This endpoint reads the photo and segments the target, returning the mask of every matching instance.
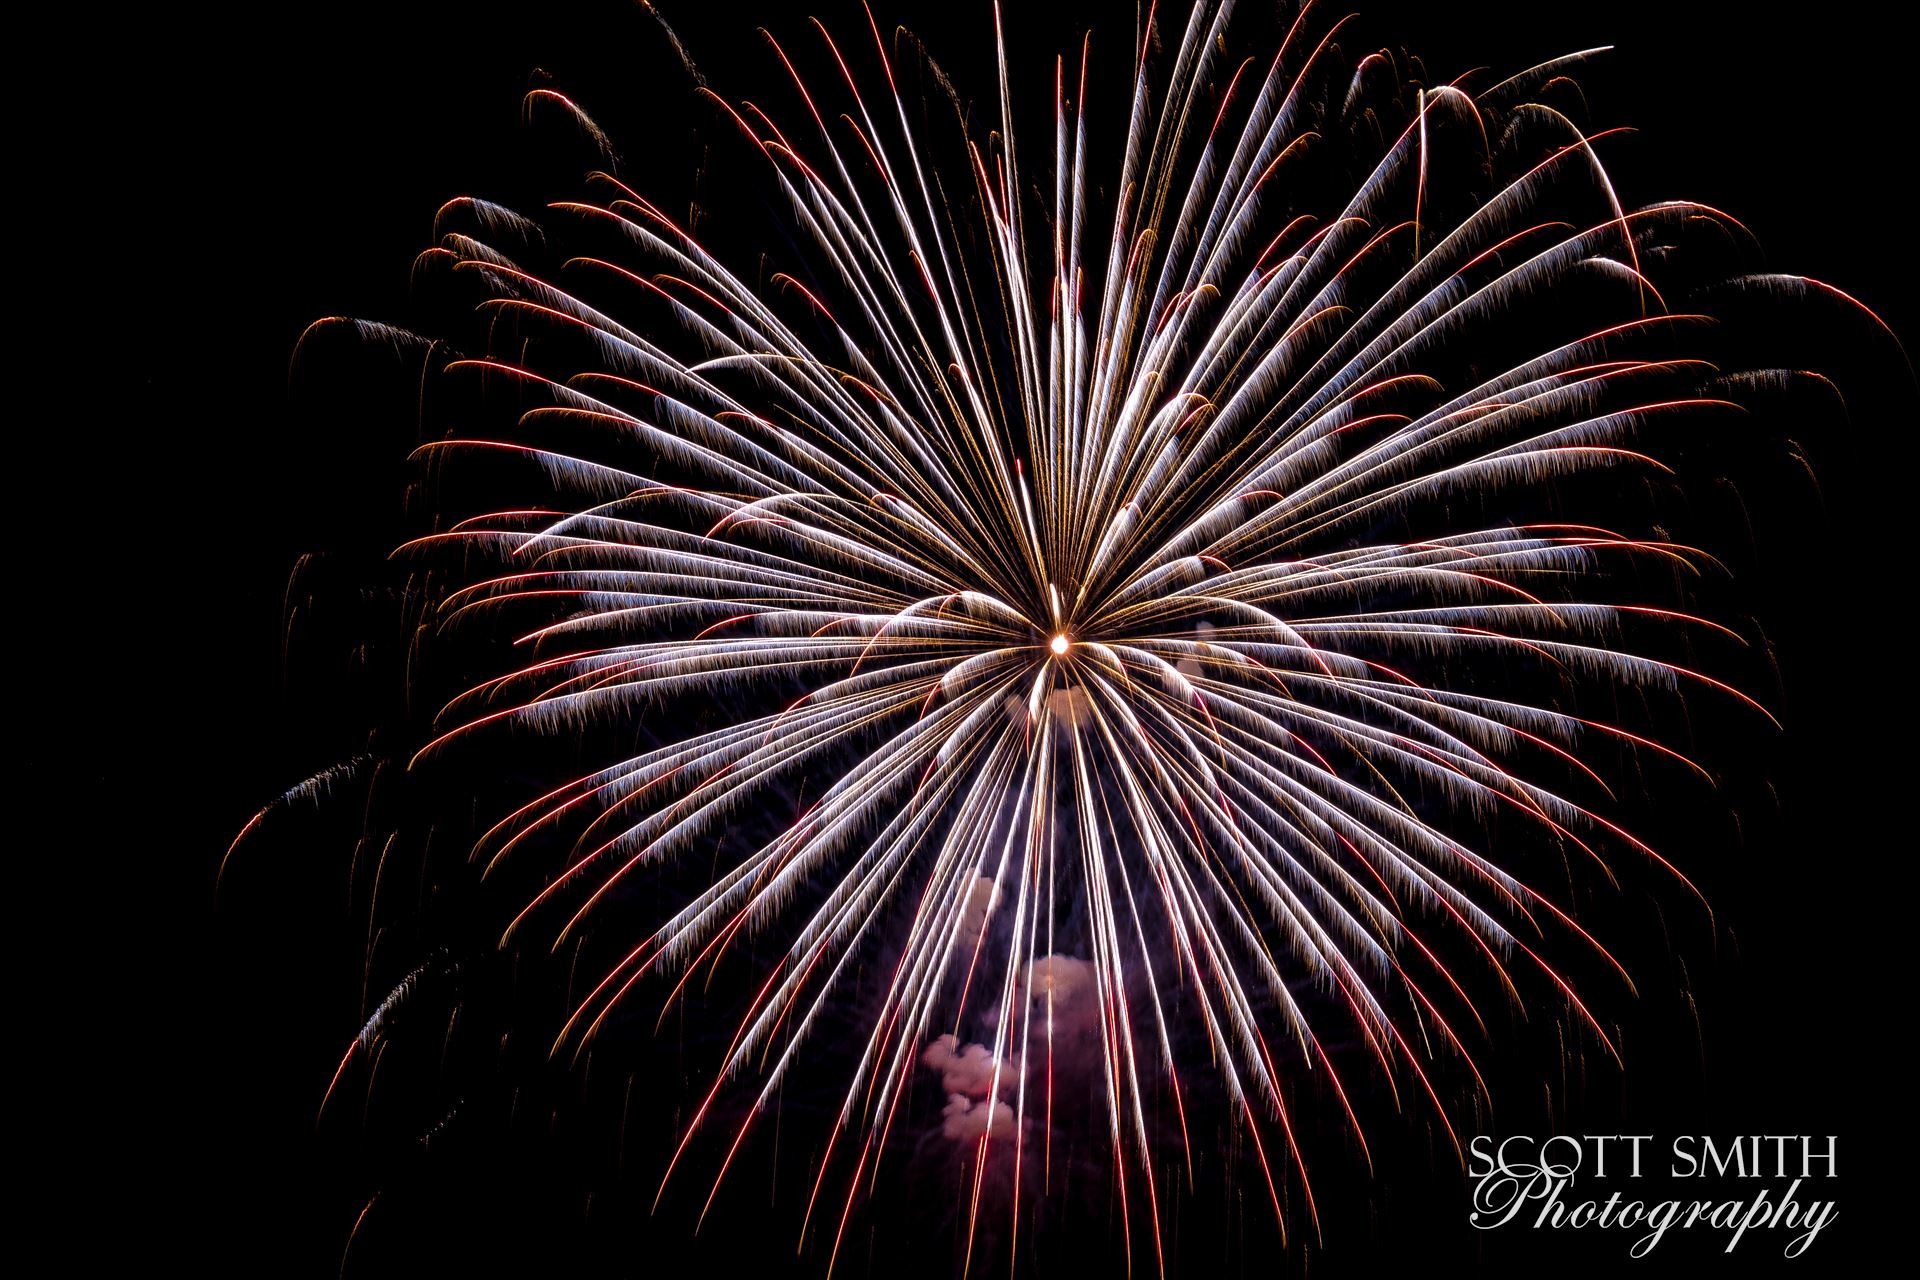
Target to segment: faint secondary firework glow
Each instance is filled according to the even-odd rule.
[[[446,524],[401,550],[425,565],[433,626],[513,638],[518,657],[446,705],[413,767],[616,723],[639,726],[645,742],[503,814],[473,850],[485,872],[554,856],[500,943],[561,949],[624,931],[624,954],[584,984],[551,1048],[577,1056],[653,975],[674,1003],[747,938],[773,954],[665,1173],[698,1141],[715,1143],[716,1194],[750,1130],[863,973],[872,987],[805,1216],[839,1244],[916,1086],[940,1081],[942,1130],[970,1159],[969,1252],[995,1161],[1045,1192],[1057,1079],[1075,1071],[1100,1103],[1126,1232],[1160,1254],[1170,1151],[1187,1151],[1195,1072],[1225,1099],[1282,1229],[1283,1178],[1316,1222],[1296,1092],[1309,1076],[1364,1156],[1357,1090],[1427,1109],[1459,1149],[1436,1064],[1477,1080],[1486,1001],[1540,1002],[1619,1056],[1560,956],[1625,974],[1564,895],[1522,879],[1488,833],[1606,878],[1622,856],[1686,877],[1613,819],[1602,761],[1643,754],[1701,767],[1600,706],[1696,689],[1764,722],[1760,705],[1712,675],[1669,658],[1676,634],[1738,638],[1672,589],[1709,562],[1690,547],[1609,526],[1603,487],[1667,474],[1662,444],[1767,392],[1785,374],[1724,368],[1688,352],[1710,321],[1692,302],[1694,246],[1746,242],[1733,218],[1692,202],[1623,207],[1592,135],[1551,104],[1583,52],[1505,77],[1420,84],[1384,53],[1343,62],[1337,22],[1303,8],[1276,48],[1235,53],[1231,3],[1198,3],[1170,37],[1142,33],[1126,105],[1089,105],[1086,50],[1054,64],[1052,135],[1020,150],[999,13],[999,101],[987,136],[923,140],[945,82],[918,98],[879,24],[848,48],[819,27],[826,77],[771,41],[804,110],[793,123],[709,92],[765,165],[804,263],[757,286],[619,176],[594,174],[595,198],[556,202],[537,221],[477,199],[449,204],[418,274],[465,282],[500,342],[480,356],[419,340],[437,377],[476,380],[522,408],[511,431],[421,449],[442,473],[503,455],[530,463],[526,503]],[[713,874],[645,920],[635,884],[711,862]],[[531,99],[605,140],[576,104],[545,89]],[[399,991],[376,1009],[340,1067],[366,1052]],[[559,237],[587,247],[547,271],[530,268]],[[1744,275],[1736,287],[1792,293],[1826,286]],[[778,815],[749,847],[720,837]],[[1100,127],[1115,135],[1116,170],[1096,160]]]

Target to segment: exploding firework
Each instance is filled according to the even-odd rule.
[[[1477,1059],[1498,1006],[1544,1009],[1609,1058],[1619,1046],[1572,969],[1627,987],[1626,970],[1579,920],[1565,883],[1650,864],[1678,899],[1699,897],[1682,872],[1614,819],[1606,766],[1655,758],[1706,775],[1632,711],[1693,696],[1765,725],[1761,705],[1684,656],[1739,637],[1688,610],[1683,581],[1714,567],[1702,552],[1611,520],[1610,492],[1670,482],[1665,457],[1786,377],[1702,358],[1712,296],[1824,291],[1807,281],[1739,274],[1748,237],[1729,215],[1692,203],[1623,206],[1601,160],[1606,141],[1562,109],[1580,53],[1510,75],[1429,84],[1392,56],[1344,54],[1341,23],[1306,8],[1263,49],[1243,48],[1222,2],[1139,33],[1124,107],[1091,96],[1087,47],[1052,68],[1052,131],[1038,153],[1015,128],[1019,67],[1000,50],[997,110],[983,134],[924,55],[880,29],[769,45],[801,108],[791,119],[705,90],[774,192],[792,260],[761,278],[648,199],[577,104],[542,88],[528,111],[567,120],[607,160],[583,193],[529,217],[475,198],[447,205],[415,276],[481,319],[468,337],[435,341],[361,322],[322,323],[421,357],[434,393],[496,414],[495,430],[434,440],[418,453],[436,487],[436,528],[399,551],[422,622],[420,689],[482,664],[393,768],[421,778],[487,777],[486,816],[468,859],[482,880],[529,886],[489,927],[501,950],[566,956],[571,984],[541,1048],[574,1065],[624,1019],[678,1008],[728,968],[747,971],[701,1085],[662,1166],[664,1192],[697,1161],[708,1206],[792,1077],[829,1060],[838,1076],[796,1231],[835,1265],[851,1218],[907,1130],[938,1134],[960,1164],[964,1260],[984,1228],[1015,1254],[1021,1201],[1057,1192],[1064,1115],[1097,1134],[1127,1238],[1163,1266],[1169,1199],[1192,1180],[1203,1107],[1222,1113],[1276,1222],[1318,1223],[1303,1130],[1336,1129],[1365,1159],[1371,1095],[1430,1117],[1457,1153],[1456,1115],[1485,1101]],[[336,1090],[415,992],[454,971],[440,958],[410,968],[345,1050]],[[461,515],[460,484],[507,501]],[[526,784],[581,756],[555,786]]]

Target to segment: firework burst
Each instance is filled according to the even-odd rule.
[[[1166,31],[1144,24],[1124,115],[1089,103],[1087,53],[1056,63],[1045,151],[1015,148],[1014,70],[1002,48],[997,116],[984,138],[944,119],[945,81],[874,26],[849,45],[819,28],[809,58],[769,38],[802,109],[793,121],[707,92],[769,175],[800,261],[756,282],[611,171],[534,220],[475,199],[449,204],[417,276],[478,293],[485,354],[423,344],[433,376],[517,406],[509,428],[422,449],[439,474],[518,462],[530,500],[445,525],[404,548],[435,630],[515,639],[514,655],[443,708],[414,770],[629,726],[637,743],[496,818],[471,855],[486,873],[536,876],[500,943],[606,957],[572,997],[551,1052],[576,1059],[646,990],[671,1005],[736,951],[764,960],[670,1162],[712,1143],[718,1191],[749,1132],[830,1025],[848,1069],[805,1211],[833,1257],[915,1094],[939,1084],[941,1132],[967,1160],[967,1250],[996,1184],[1047,1192],[1061,1080],[1097,1099],[1126,1230],[1157,1257],[1173,1170],[1191,1171],[1190,1100],[1224,1101],[1276,1219],[1319,1217],[1299,1132],[1302,1078],[1364,1155],[1363,1095],[1383,1088],[1432,1115],[1458,1150],[1445,1075],[1477,1093],[1487,1002],[1539,1003],[1616,1057],[1616,1043],[1557,957],[1627,976],[1560,895],[1519,875],[1513,849],[1605,874],[1620,858],[1654,863],[1681,897],[1693,886],[1607,813],[1600,760],[1680,754],[1582,701],[1700,691],[1763,724],[1757,702],[1673,656],[1675,635],[1734,636],[1656,591],[1709,564],[1700,553],[1566,507],[1663,472],[1662,441],[1735,412],[1772,379],[1688,355],[1705,324],[1692,247],[1745,242],[1731,217],[1692,203],[1622,206],[1591,136],[1551,103],[1581,53],[1504,78],[1425,84],[1387,55],[1344,56],[1341,24],[1304,9],[1274,48],[1237,53],[1231,3],[1202,3]],[[414,970],[353,1041],[343,1074],[422,976]],[[573,102],[542,89],[529,102],[610,145]],[[361,335],[407,347],[412,335],[360,325]],[[1125,121],[1103,152],[1091,120]]]

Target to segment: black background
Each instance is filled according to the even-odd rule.
[[[213,867],[252,810],[295,780],[357,748],[343,724],[281,688],[282,597],[293,558],[307,550],[384,547],[404,525],[397,503],[406,441],[346,418],[320,424],[288,407],[287,361],[303,328],[322,314],[405,320],[407,268],[442,200],[487,189],[518,163],[521,97],[536,66],[581,95],[625,153],[680,202],[725,190],[687,146],[686,86],[668,82],[651,25],[627,5],[581,2],[534,6],[367,4],[210,17],[146,16],[96,39],[116,45],[77,91],[102,122],[73,141],[72,181],[111,181],[118,193],[93,242],[108,267],[81,300],[129,391],[102,432],[43,432],[52,452],[108,479],[77,494],[83,536],[68,545],[82,604],[81,699],[65,703],[75,742],[54,764],[82,794],[72,825],[102,841],[104,859],[65,849],[89,882],[103,866],[132,910],[106,932],[107,976],[77,983],[88,1049],[41,1050],[77,1081],[64,1143],[76,1192],[145,1250],[183,1254],[207,1272],[334,1274],[356,1203],[313,1150],[312,1112],[359,1009],[321,924],[300,905],[327,883],[295,877],[239,920],[214,908]],[[1846,1204],[1829,1263],[1880,1229],[1873,1176],[1901,1154],[1911,1074],[1888,1028],[1907,1022],[1904,792],[1893,778],[1911,755],[1895,729],[1904,692],[1906,578],[1880,531],[1913,429],[1912,400],[1880,386],[1807,440],[1825,501],[1763,513],[1790,554],[1755,591],[1780,652],[1788,733],[1753,746],[1753,771],[1778,787],[1780,807],[1710,879],[1724,928],[1702,978],[1706,1084],[1680,1087],[1655,1114],[1681,1131],[1841,1133]],[[1483,63],[1511,70],[1570,49],[1611,42],[1619,51],[1584,72],[1596,121],[1643,128],[1614,154],[1628,202],[1682,194],[1733,212],[1755,230],[1775,267],[1835,282],[1913,340],[1910,44],[1865,5],[1829,4],[1779,23],[1745,6],[1629,2],[1605,5],[1369,6],[1372,33],[1420,53],[1441,76]],[[746,96],[772,68],[752,26],[767,19],[797,37],[806,9],[712,4],[662,6],[721,92]],[[1379,1230],[1408,1236],[1375,1257],[1467,1263],[1475,1257],[1457,1181],[1433,1182],[1438,1205],[1389,1207]],[[924,37],[966,91],[985,92],[986,5],[880,6]],[[1010,36],[1035,49],[1066,48],[1088,20],[1124,42],[1134,26],[1130,7],[1007,14]],[[665,1228],[622,1268],[663,1274],[707,1256]],[[1567,1271],[1618,1241],[1570,1237],[1546,1243],[1534,1259]],[[533,1212],[495,1224],[507,1256],[552,1227]],[[1771,1263],[1771,1245],[1754,1244],[1724,1274]],[[1311,1266],[1341,1275],[1354,1260],[1328,1254]],[[820,6],[837,32],[857,31],[854,17]]]

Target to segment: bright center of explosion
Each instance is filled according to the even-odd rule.
[[[1070,648],[1070,641],[1066,633],[1060,633],[1053,636],[1049,646],[1053,654],[1057,656],[1064,656]]]

